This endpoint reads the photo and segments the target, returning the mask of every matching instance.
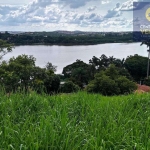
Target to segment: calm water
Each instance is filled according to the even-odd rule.
[[[80,59],[87,63],[88,63],[90,59],[94,56],[99,57],[103,54],[105,54],[107,56],[113,56],[116,58],[125,58],[130,55],[138,54],[143,56],[147,56],[147,48],[145,45],[141,46],[140,47],[140,43],[125,44],[119,43],[114,43],[112,44],[104,44],[85,46],[36,46],[18,46],[10,53],[5,56],[4,55],[4,60],[8,60],[13,56],[15,57],[22,54],[31,55],[33,55],[36,59],[36,65],[42,67],[44,67],[45,66],[47,62],[51,62],[53,65],[57,66],[57,73],[61,73],[63,68],[64,67],[74,62],[78,59]]]

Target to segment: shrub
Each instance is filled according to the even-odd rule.
[[[75,84],[71,81],[69,81],[65,83],[64,84],[60,89],[61,92],[66,93],[76,92],[80,89],[78,85]]]
[[[120,90],[120,94],[125,94],[130,93],[135,90],[137,89],[137,88],[136,84],[128,79],[124,76],[121,76],[115,80],[117,82],[118,86],[118,87]]]
[[[101,71],[101,73],[96,74],[94,80],[91,81],[86,88],[87,92],[99,93],[103,95],[109,95],[107,96],[116,95],[130,93],[134,91],[137,88],[135,83],[131,81],[124,76],[119,75],[119,73],[114,65],[112,65],[105,71]]]
[[[103,95],[114,95],[119,94],[119,90],[118,86],[114,80],[110,79],[110,77],[105,75],[104,75],[100,77],[99,78],[97,74],[97,78],[91,82],[90,83],[86,88],[87,91],[90,92],[99,93]]]

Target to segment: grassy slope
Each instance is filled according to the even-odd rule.
[[[146,150],[150,149],[150,139],[149,141],[150,133],[150,94],[122,96],[118,97],[104,97],[100,95],[93,94],[87,94],[82,92],[76,94],[52,96],[40,96],[34,93],[29,95],[15,94],[8,97],[1,93],[0,100],[0,149],[17,149],[15,150],[23,149],[37,149],[44,150],[42,149],[61,150],[87,150],[117,150],[121,149],[132,150]]]

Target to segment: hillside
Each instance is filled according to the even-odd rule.
[[[93,94],[88,94],[84,92],[80,92],[76,94],[64,94],[52,96],[42,95],[37,95],[35,92],[27,95],[19,93],[17,94],[11,94],[10,97],[3,93],[1,93],[0,102],[0,149],[32,149],[71,150],[71,149],[76,150],[92,150],[125,149],[130,150],[136,149],[138,150],[150,148],[150,142],[149,138],[150,132],[150,94],[141,94],[125,96],[104,97],[104,96]]]

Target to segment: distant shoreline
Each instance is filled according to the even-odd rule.
[[[122,44],[120,43],[124,44],[122,43],[126,44],[139,43],[141,42],[104,42],[106,43],[101,43],[93,44],[89,43],[91,44],[50,44],[40,43],[26,44],[15,44],[15,46],[27,46],[25,45],[32,46],[87,46],[94,45],[107,44],[115,44],[119,43]]]
[[[105,34],[103,33],[95,34],[91,33],[85,34],[87,33],[82,34],[68,35],[61,33],[38,33],[40,34],[34,33],[14,34],[10,34],[6,32],[7,33],[0,33],[0,39],[5,40],[9,43],[11,43],[17,46],[26,45],[54,45],[65,46],[69,46],[88,45],[95,45],[99,44],[116,43],[130,43],[134,42],[133,36],[132,33],[109,33]]]

